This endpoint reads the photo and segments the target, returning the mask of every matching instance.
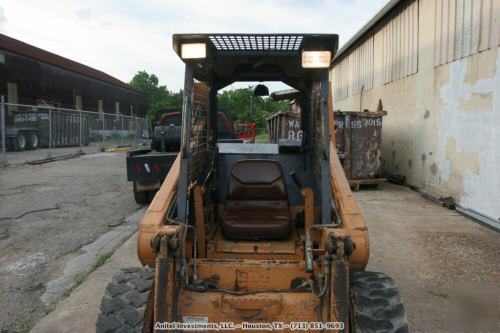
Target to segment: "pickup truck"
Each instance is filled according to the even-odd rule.
[[[177,109],[164,110],[158,118],[156,125],[154,128],[150,149],[144,149],[132,150],[128,152],[126,157],[127,179],[133,183],[133,190],[135,201],[140,204],[147,204],[153,199],[157,191],[166,177],[172,165],[176,158],[180,148],[182,119],[181,112],[178,108]],[[236,140],[232,124],[224,113],[220,111],[218,113],[218,135],[219,139],[228,140]]]

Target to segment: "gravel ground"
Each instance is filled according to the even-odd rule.
[[[471,283],[475,288],[473,295],[479,295],[482,290],[489,290],[494,296],[500,282],[498,271],[500,244],[499,233],[478,224],[464,217],[455,211],[449,210],[423,198],[417,193],[407,188],[390,184],[382,184],[379,190],[363,190],[355,193],[362,207],[368,225],[371,252],[368,270],[384,272],[392,276],[401,290],[405,304],[411,332],[456,332],[451,326],[448,314],[455,306],[453,295],[457,290],[462,290],[465,283]],[[496,312],[497,330],[499,326],[498,312]],[[473,323],[474,332],[481,331]]]
[[[0,332],[12,332],[29,328],[35,320],[51,310],[56,302],[75,286],[75,280],[90,270],[95,262],[118,246],[137,229],[137,222],[140,217],[130,218],[141,207],[134,202],[131,185],[127,182],[124,165],[126,156],[122,153],[100,153],[39,165],[13,165],[0,171],[0,265]]]

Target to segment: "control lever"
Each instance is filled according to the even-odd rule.
[[[298,188],[301,189],[303,188],[303,185],[301,181],[295,172],[296,171],[291,171],[289,174],[292,178]]]

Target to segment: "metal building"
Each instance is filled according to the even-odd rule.
[[[348,110],[376,109],[380,99],[389,115],[384,118],[383,141],[382,145],[384,169],[393,174],[405,175],[407,182],[437,197],[453,197],[461,209],[478,218],[498,226],[500,222],[500,57],[500,0],[392,0],[339,51],[333,63],[332,78],[335,109]]]
[[[145,96],[125,83],[103,72],[25,43],[2,34],[0,34],[0,95],[5,95],[8,103],[38,105],[50,105],[56,107],[64,107],[126,115],[145,116],[147,109],[147,102]],[[10,108],[7,113],[7,123],[12,122],[12,114]]]

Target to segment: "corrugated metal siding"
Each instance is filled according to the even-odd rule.
[[[374,38],[372,36],[359,47],[348,57],[350,66],[352,73],[352,90],[353,95],[360,94],[362,90],[365,91],[373,89],[374,57]]]
[[[334,67],[333,72],[333,76],[334,88],[333,86],[334,100],[339,101],[348,98],[349,74],[349,56],[343,60],[336,66]]]
[[[434,60],[435,67],[500,45],[500,0],[435,0],[435,17],[434,21],[435,27]]]
[[[401,13],[390,20],[378,33],[382,35],[382,81],[384,84],[395,81],[410,75],[416,73],[418,68],[418,1],[413,1],[404,8]]]

